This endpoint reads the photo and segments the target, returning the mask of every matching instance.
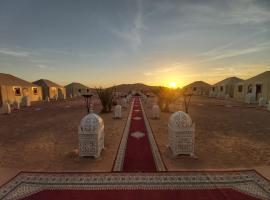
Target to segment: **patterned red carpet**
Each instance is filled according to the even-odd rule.
[[[270,183],[260,175],[254,171],[236,171],[234,172],[167,172],[145,173],[26,173],[28,172],[21,173],[0,189],[0,199],[23,199],[27,200],[50,199],[64,199],[68,200],[75,199],[80,200],[89,199],[108,200],[115,199],[119,200],[126,199],[137,199],[144,200],[158,199],[213,200],[254,200],[261,199],[270,200]]]
[[[150,143],[147,136],[147,132],[145,124],[140,101],[138,97],[136,98],[135,98],[132,110],[129,134],[128,137],[127,144],[122,171],[140,171],[144,172],[151,171],[156,171],[155,163],[151,149]]]
[[[19,174],[9,182],[0,188],[0,199],[7,200],[15,199],[34,200],[56,200],[60,199],[73,200],[73,199],[80,200],[92,199],[105,200],[122,200],[126,199],[133,200],[159,200],[163,199],[180,200],[242,200],[256,200],[261,199],[266,200],[270,200],[270,182],[253,170],[249,171],[203,172],[167,172],[164,163],[163,163],[151,129],[140,99],[137,97],[132,101],[131,109],[121,141],[113,168],[114,172],[102,173],[33,173],[23,172]]]

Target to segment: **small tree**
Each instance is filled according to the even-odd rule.
[[[193,94],[191,93],[187,93],[185,89],[183,92],[184,106],[185,112],[188,113],[189,111],[189,109],[191,98]]]
[[[154,92],[158,98],[158,102],[157,102],[161,110],[165,112],[169,112],[169,105],[175,101],[177,99],[178,95],[177,90],[168,88],[166,87],[159,87],[158,89],[154,91]]]
[[[96,88],[96,90],[100,100],[103,107],[101,112],[106,113],[111,112],[111,111],[113,104],[113,98],[114,88],[108,88],[104,89],[100,87],[101,88]]]

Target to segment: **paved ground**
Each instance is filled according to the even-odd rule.
[[[55,103],[38,103],[29,108],[7,115],[0,115],[0,185],[20,171],[110,171],[114,161],[127,117],[128,110],[123,110],[124,118],[121,120],[114,120],[112,113],[101,115],[105,123],[105,144],[106,150],[102,152],[102,156],[98,159],[89,158],[79,159],[76,153],[78,146],[78,141],[77,128],[82,118],[86,113],[83,100],[66,101]],[[196,124],[196,148],[195,152],[199,159],[191,159],[187,157],[181,157],[173,158],[171,153],[166,146],[168,137],[167,122],[171,113],[162,113],[160,120],[150,120],[151,125],[165,163],[169,170],[225,169],[246,168],[256,168],[270,178],[270,113],[264,110],[239,103],[227,103],[206,98],[192,98],[190,110],[190,114],[193,120]],[[97,105],[95,112],[99,112],[100,108]],[[149,116],[151,109],[146,109]]]
[[[106,150],[102,152],[102,156],[98,159],[88,158],[79,159],[76,153],[78,146],[78,138],[77,129],[80,121],[86,113],[83,99],[71,101],[43,103],[43,104],[38,103],[29,108],[16,112],[14,112],[9,115],[0,115],[0,159],[0,184],[20,171],[110,171],[112,167],[117,151],[127,117],[128,110],[123,110],[123,119],[114,120],[112,113],[104,114],[99,115],[103,118],[105,125],[105,146]],[[97,105],[95,112],[99,112],[100,108]]]
[[[168,131],[167,126],[169,117],[173,113],[161,113],[161,118],[157,121],[150,118],[151,114],[151,109],[146,109],[158,144],[165,163],[169,170],[186,170],[209,169],[227,169],[258,168],[270,177],[270,113],[264,109],[242,103],[228,102],[221,100],[210,99],[206,97],[192,97],[190,109],[189,113],[196,125],[195,144],[195,153],[198,158],[194,159],[184,156],[173,157],[171,152],[166,145],[168,144]],[[177,105],[171,106],[176,109]]]

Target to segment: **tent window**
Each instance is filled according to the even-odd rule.
[[[243,90],[243,85],[239,85],[238,88],[238,92],[242,92]]]
[[[215,87],[214,88],[213,86],[212,91],[215,91]]]
[[[193,91],[196,91],[198,89],[195,87],[194,86]]]
[[[252,84],[248,85],[248,88],[247,93],[252,93],[252,85],[250,85]]]
[[[223,89],[223,86],[220,86],[220,90],[222,93]]]
[[[87,94],[89,91],[89,89],[87,89]]]
[[[21,88],[19,87],[15,87],[14,90],[15,96],[21,96]]]
[[[34,95],[38,95],[38,88],[34,87],[33,89],[32,87],[33,93]]]
[[[81,93],[81,89],[78,89],[78,92]]]

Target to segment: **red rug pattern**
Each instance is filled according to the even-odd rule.
[[[8,183],[0,188],[0,199],[6,200],[15,199],[33,200],[38,199],[76,199],[80,200],[89,199],[96,199],[101,200],[110,199],[135,199],[146,200],[159,199],[212,200],[256,200],[261,199],[266,200],[270,200],[270,182],[264,178],[255,171],[249,171],[201,172],[167,172],[145,173],[37,173],[23,172],[19,174]]]
[[[136,97],[133,105],[131,117],[130,128],[127,143],[124,161],[123,166],[123,170],[124,172],[133,171],[139,171],[143,172],[152,171],[156,171],[155,161],[154,160],[151,148],[147,134],[148,134],[146,128],[142,111],[142,106],[140,101],[138,97]]]

